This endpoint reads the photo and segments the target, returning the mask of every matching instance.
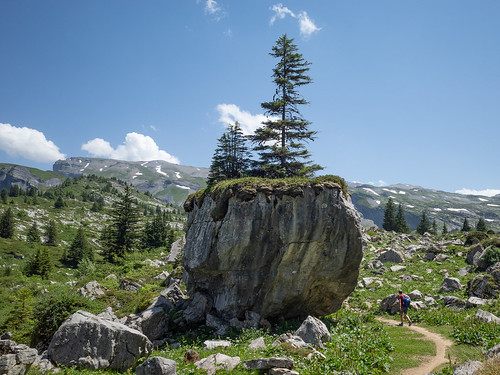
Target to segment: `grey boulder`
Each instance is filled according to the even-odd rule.
[[[124,371],[134,366],[139,358],[150,355],[152,348],[152,343],[143,333],[119,323],[100,318],[88,312],[80,310],[75,313],[62,324],[54,335],[49,345],[48,356],[51,361],[67,366],[77,366],[96,370],[106,368]]]
[[[139,365],[136,369],[136,375],[176,375],[176,361],[162,357],[153,357],[147,359],[143,364]]]
[[[500,324],[500,318],[499,318],[495,315],[489,312],[478,309],[478,310],[475,316],[475,319],[485,322],[490,323]]]
[[[445,293],[457,291],[462,289],[463,287],[460,282],[461,281],[457,278],[450,277],[444,278],[440,288],[439,292],[443,292]]]
[[[0,340],[0,374],[5,375],[24,375],[36,359],[37,355],[37,350],[29,347],[23,344],[16,344],[14,341],[6,339],[7,340]]]
[[[331,335],[328,329],[324,323],[320,320],[312,316],[308,316],[297,330],[294,335],[301,337],[303,341],[316,347],[323,347],[323,342],[331,341]]]

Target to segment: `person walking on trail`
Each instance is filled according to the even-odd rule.
[[[410,326],[412,325],[412,321],[408,315],[408,309],[410,305],[411,301],[409,297],[403,293],[401,289],[399,289],[399,293],[398,298],[400,306],[400,310],[401,322],[398,326],[403,326],[404,324],[404,319],[405,317],[408,321]]]

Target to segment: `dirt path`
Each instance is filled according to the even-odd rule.
[[[433,341],[436,346],[436,356],[432,357],[424,357],[422,362],[419,366],[403,371],[401,375],[423,375],[431,373],[433,369],[442,364],[449,362],[445,355],[446,351],[453,343],[449,340],[444,338],[440,335],[429,331],[425,328],[413,325],[409,327],[405,321],[405,327],[413,330],[423,335],[425,340]],[[396,327],[400,322],[379,317],[377,317],[377,320]]]

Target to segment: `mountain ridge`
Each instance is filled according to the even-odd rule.
[[[11,164],[0,164],[0,189],[16,184],[23,189],[31,187],[46,188],[62,183],[66,178],[94,174],[98,176],[113,177],[124,181],[144,192],[148,191],[154,197],[171,204],[182,205],[188,195],[205,187],[209,169],[175,164],[164,161],[139,161],[135,162],[102,158],[73,157],[54,162],[53,171],[43,171],[33,168]],[[386,204],[390,196],[396,204],[401,203],[410,229],[415,230],[421,218],[423,211],[426,211],[431,221],[435,220],[440,232],[445,222],[448,230],[460,230],[466,217],[473,227],[480,217],[484,218],[489,229],[500,232],[500,194],[490,197],[475,195],[466,195],[425,188],[420,186],[401,183],[385,186],[377,186],[355,182],[348,182],[349,190],[354,205],[361,215],[365,226],[375,225],[381,228]]]

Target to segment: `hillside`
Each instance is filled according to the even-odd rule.
[[[461,229],[466,217],[471,225],[475,225],[480,217],[484,218],[489,229],[500,232],[500,194],[492,197],[465,195],[423,188],[423,187],[401,184],[382,187],[377,187],[365,184],[349,183],[349,189],[354,205],[364,218],[365,225],[369,225],[371,221],[380,228],[382,225],[385,207],[390,196],[396,205],[402,204],[408,224],[412,230],[416,228],[425,209],[431,221],[436,220],[439,231],[445,222],[449,231]]]
[[[124,181],[145,192],[148,191],[156,198],[166,202],[181,206],[187,196],[206,186],[206,179],[208,175],[208,169],[180,165],[174,164],[159,160],[157,161],[135,162],[106,159],[77,157],[73,157],[55,162],[53,171],[68,177],[74,177],[84,175],[94,175],[108,177],[114,177]]]

